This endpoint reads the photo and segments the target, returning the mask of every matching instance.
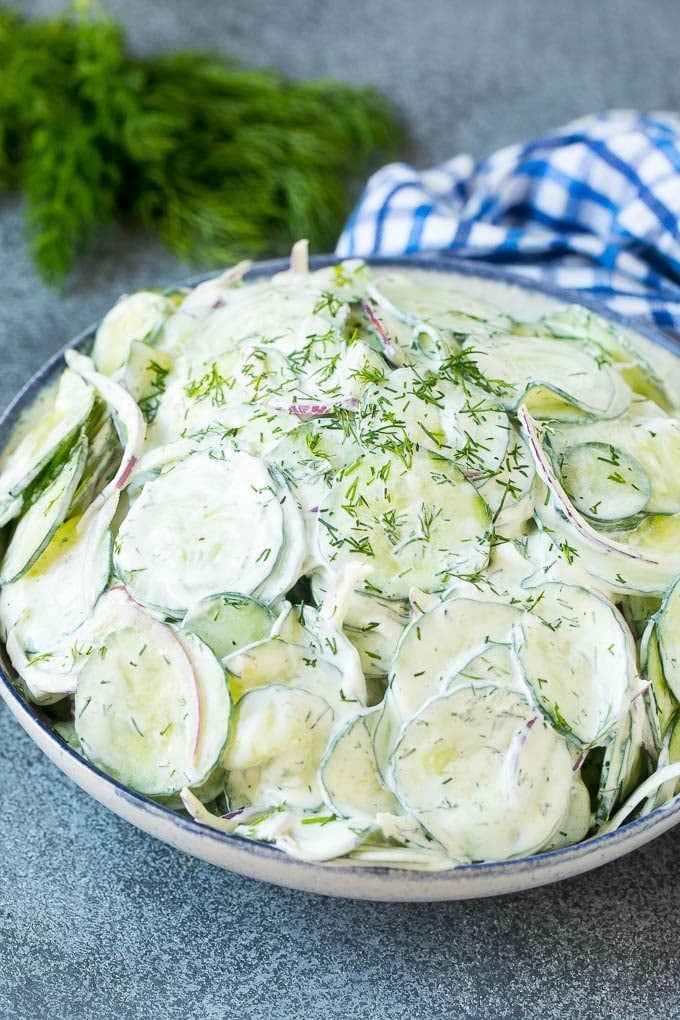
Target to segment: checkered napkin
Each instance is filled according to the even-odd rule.
[[[680,115],[668,113],[645,115],[632,111],[615,111],[579,119],[526,145],[512,145],[477,163],[465,153],[422,173],[403,163],[387,165],[371,177],[338,242],[337,253],[343,257],[419,253],[447,254],[493,262],[541,281],[594,296],[618,311],[680,334]]]

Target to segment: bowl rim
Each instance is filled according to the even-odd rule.
[[[235,873],[297,890],[347,898],[392,901],[426,901],[468,899],[518,892],[585,873],[633,851],[680,822],[680,794],[644,816],[625,823],[613,832],[597,835],[566,847],[503,861],[456,865],[443,871],[365,864],[344,860],[320,863],[297,860],[278,848],[209,827],[127,787],[86,760],[56,734],[20,690],[20,680],[13,680],[4,645],[0,645],[0,695],[18,722],[53,763],[89,795],[132,824],[180,850]],[[610,309],[593,298],[519,275],[497,264],[437,254],[364,259],[374,267],[417,269],[493,281],[565,303],[581,305],[611,322],[648,339],[680,358],[680,341],[645,323]],[[6,443],[22,412],[32,403],[63,367],[64,351],[85,346],[93,337],[100,319],[63,345],[30,377],[0,416],[0,448]],[[243,278],[249,283],[289,268],[288,258],[255,262]],[[220,275],[221,270],[196,275],[166,288],[192,287]],[[333,255],[311,256],[309,262],[311,271],[347,260]]]

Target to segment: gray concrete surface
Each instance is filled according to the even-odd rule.
[[[680,930],[680,832],[670,833],[621,862],[557,886],[496,900],[436,905],[386,905],[327,900],[242,880],[171,850],[122,822],[78,791],[33,745],[3,707],[0,711],[0,1019],[35,1020],[261,1018],[401,1020],[440,1018],[667,1018],[680,1016],[678,949]],[[350,0],[330,6],[315,0],[234,0],[230,3],[110,1],[140,52],[182,46],[218,46],[248,62],[278,67],[294,76],[332,75],[379,86],[397,102],[412,136],[412,157],[421,167],[466,149],[480,155],[586,112],[614,105],[678,109],[680,25],[674,0],[551,3],[547,0],[419,0]],[[0,403],[4,406],[25,378],[59,345],[103,312],[124,289],[179,279],[185,270],[148,238],[119,231],[106,232],[60,293],[47,289],[35,277],[27,255],[19,200],[0,200]],[[20,7],[33,15],[62,6],[51,0],[31,0]]]

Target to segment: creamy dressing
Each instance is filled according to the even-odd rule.
[[[14,666],[34,701],[72,700],[76,737],[89,760],[140,791],[186,807],[201,822],[274,844],[299,858],[435,868],[480,860],[500,860],[578,841],[608,820],[668,744],[678,683],[666,690],[662,666],[674,675],[667,639],[662,645],[654,700],[638,667],[640,637],[654,632],[660,602],[680,568],[674,549],[680,529],[680,499],[667,472],[677,438],[680,371],[674,355],[587,312],[497,281],[440,272],[371,270],[357,261],[308,273],[297,255],[294,269],[268,281],[242,285],[240,271],[200,285],[179,303],[146,292],[122,300],[102,323],[90,358],[68,356],[79,402],[40,395],[33,411],[25,413],[4,457],[5,514],[22,547],[11,561],[18,576],[0,594],[0,620]],[[49,496],[68,490],[42,424],[47,413],[62,439],[60,458],[82,444],[93,503],[80,520]],[[118,464],[112,442],[93,443],[93,405],[110,416],[121,436]]]

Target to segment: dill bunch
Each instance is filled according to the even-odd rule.
[[[9,9],[0,10],[0,189],[24,191],[32,253],[41,274],[51,282],[61,281],[98,226],[121,220],[140,224],[157,234],[172,251],[184,259],[207,268],[248,255],[282,254],[297,237],[307,236],[318,251],[331,248],[352,204],[352,186],[363,178],[377,160],[393,154],[403,139],[390,105],[375,92],[330,80],[290,82],[269,71],[248,70],[221,56],[197,51],[147,59],[129,57],[121,26],[104,11],[84,1],[55,19],[28,21]]]

